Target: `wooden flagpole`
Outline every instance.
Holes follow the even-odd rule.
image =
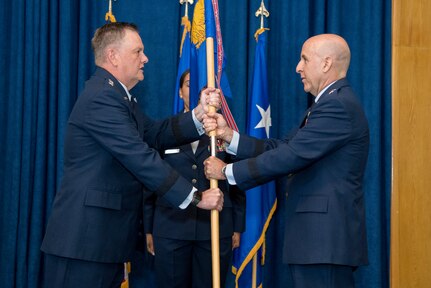
[[[219,211],[215,209],[211,211],[211,236],[212,258],[212,272],[213,288],[220,288],[220,269],[219,226]],[[207,71],[207,87],[211,88],[215,87],[214,57],[214,41],[213,37],[206,37],[206,49]],[[211,139],[211,156],[216,156],[216,131],[212,131],[209,135]],[[210,179],[210,188],[218,188],[218,181],[215,179]],[[209,110],[211,112],[216,112],[216,108],[210,105]]]

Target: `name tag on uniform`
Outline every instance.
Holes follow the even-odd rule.
[[[180,152],[180,149],[178,148],[174,148],[176,149],[169,149],[165,150],[165,152],[163,153],[168,154],[175,154]]]

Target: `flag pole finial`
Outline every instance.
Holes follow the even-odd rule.
[[[258,17],[260,16],[261,23],[260,28],[263,29],[264,27],[264,17],[269,17],[269,13],[264,4],[264,1],[262,0],[259,9],[255,12],[255,16]]]
[[[179,2],[181,5],[185,4],[185,14],[184,16],[188,17],[188,4],[192,5],[194,1],[195,0],[179,0]]]
[[[109,0],[109,6],[108,11],[105,15],[105,21],[110,21],[112,23],[116,22],[115,16],[113,15],[112,10],[112,0]],[[115,1],[117,0],[113,0]]]

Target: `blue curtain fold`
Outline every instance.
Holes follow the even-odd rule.
[[[2,287],[42,287],[43,257],[39,249],[54,196],[62,175],[63,141],[68,116],[79,94],[95,67],[90,42],[95,29],[105,23],[104,16],[108,9],[108,1],[24,0],[2,1],[0,12],[0,30],[3,40],[0,46],[0,64],[3,69],[0,84],[3,90],[0,100],[0,260],[0,282]],[[359,269],[355,274],[357,287],[364,288],[388,287],[389,264],[391,117],[391,1],[375,0],[266,0],[265,4],[270,14],[265,26],[271,28],[267,41],[267,62],[269,97],[272,104],[272,132],[274,137],[281,137],[297,124],[310,101],[295,70],[303,43],[308,37],[320,33],[336,33],[345,37],[351,47],[352,59],[348,79],[362,102],[370,125],[371,147],[365,179],[365,195],[370,265]],[[149,61],[145,66],[145,80],[132,90],[133,95],[137,96],[142,109],[151,117],[158,118],[171,115],[181,36],[179,25],[183,11],[177,1],[119,0],[113,2],[113,13],[118,21],[135,22],[139,27]],[[245,132],[247,99],[252,72],[255,43],[253,34],[261,22],[254,15],[262,0],[243,0],[233,1],[219,0],[221,26],[227,63],[226,70],[233,96],[227,100],[240,130]],[[280,252],[283,234],[285,197],[279,180],[278,207],[267,233],[267,250],[264,270],[263,287],[283,287],[287,276],[287,266],[281,262]],[[144,283],[148,287],[155,287],[149,261],[140,261],[132,270],[132,288]],[[229,276],[228,287],[233,287],[233,277]],[[193,5],[188,13],[191,19]]]

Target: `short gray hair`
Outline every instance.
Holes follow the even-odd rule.
[[[97,66],[102,63],[106,60],[104,59],[105,55],[104,53],[106,48],[110,45],[120,43],[123,38],[124,38],[125,34],[125,30],[128,29],[139,33],[138,28],[135,24],[131,23],[121,22],[115,22],[113,23],[108,23],[104,25],[96,30],[91,42],[93,51],[95,56],[95,62]]]

